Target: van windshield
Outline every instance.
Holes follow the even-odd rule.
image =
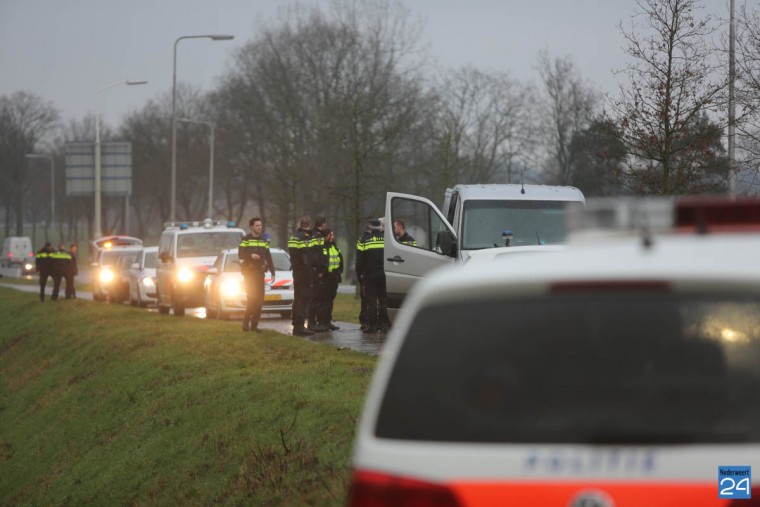
[[[602,294],[554,294],[541,298],[517,301],[504,298],[443,304],[421,310],[407,333],[382,401],[375,432],[379,438],[460,442],[594,444],[719,443],[760,442],[760,300],[757,296],[715,295],[708,296],[644,293],[635,295],[606,292]]]
[[[188,257],[216,256],[223,250],[239,246],[241,235],[239,231],[221,231],[219,232],[209,232],[185,234],[180,234],[178,237],[177,256],[181,258]]]
[[[582,206],[582,202],[572,201],[539,201],[469,200],[464,202],[464,210],[462,232],[462,249],[469,250],[506,246],[503,231],[511,231],[512,235],[509,246],[545,245],[563,243],[566,236],[566,227],[565,220],[567,209],[571,206]]]

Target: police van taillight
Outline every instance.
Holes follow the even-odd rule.
[[[599,239],[636,234],[653,235],[679,233],[693,234],[698,233],[760,232],[760,198],[749,197],[733,198],[722,196],[695,196],[687,197],[593,198],[587,200],[584,208],[568,209],[567,224],[570,243],[586,242],[590,239]]]
[[[443,485],[420,480],[370,471],[354,471],[347,506],[352,507],[460,507],[461,505],[451,489]]]

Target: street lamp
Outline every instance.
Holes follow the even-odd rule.
[[[177,121],[188,123],[193,123],[207,125],[210,129],[210,153],[209,168],[208,211],[207,218],[213,218],[213,186],[214,164],[215,124],[208,121],[186,118],[178,118]]]
[[[171,164],[171,185],[170,208],[170,221],[176,221],[176,124],[177,120],[176,115],[176,66],[177,46],[180,40],[195,38],[207,38],[215,41],[235,39],[233,35],[217,35],[207,34],[205,35],[196,35],[182,36],[176,39],[173,48],[173,70],[172,93],[172,141]]]
[[[51,179],[51,218],[50,222],[54,227],[55,217],[55,189],[54,166],[54,160],[51,155],[37,154],[26,154],[25,157],[30,158],[43,158],[48,159],[50,163]],[[45,230],[47,235],[47,226]],[[47,236],[46,239],[47,242]]]
[[[100,100],[98,99],[98,105],[96,115],[95,142],[95,172],[94,176],[95,212],[95,238],[102,237],[101,216],[101,152],[100,129],[100,120],[101,112]],[[119,81],[103,86],[96,91],[99,93],[113,87],[120,85],[144,85],[149,81],[141,80],[128,80],[126,81]]]

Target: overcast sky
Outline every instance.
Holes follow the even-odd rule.
[[[230,64],[232,52],[252,38],[257,24],[276,20],[278,9],[293,2],[283,0],[0,0],[0,96],[21,90],[30,91],[54,103],[65,119],[79,119],[100,107],[105,121],[114,127],[124,115],[143,106],[147,100],[171,91],[173,43],[178,36],[215,33],[235,35],[234,41],[184,40],[178,45],[178,80],[208,90]],[[539,51],[547,50],[552,57],[571,55],[584,77],[602,91],[611,92],[617,89],[612,71],[624,65],[623,41],[616,26],[621,20],[627,23],[634,10],[635,0],[402,0],[403,4],[424,21],[423,42],[427,44],[432,57],[445,67],[455,68],[470,64],[482,69],[506,71],[521,81],[536,80],[535,64]],[[728,18],[728,0],[704,0],[704,4],[714,14]],[[97,94],[99,88],[119,80],[149,80],[149,85],[131,87],[119,86]],[[327,5],[329,0],[301,0],[301,5]]]

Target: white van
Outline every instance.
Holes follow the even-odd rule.
[[[482,249],[503,247],[520,248],[563,244],[566,238],[566,217],[568,209],[585,206],[585,199],[581,191],[575,187],[561,186],[505,184],[480,184],[476,185],[457,185],[446,190],[443,209],[439,210],[431,201],[420,196],[389,192],[386,197],[384,259],[389,309],[398,309],[414,283],[434,268],[454,262],[467,262],[473,253]],[[415,245],[403,244],[394,237],[392,223],[398,219],[404,220],[407,232],[415,239]]]
[[[21,267],[23,272],[32,272],[34,269],[35,253],[32,247],[32,243],[30,237],[6,237],[3,243],[2,258],[2,266],[7,267],[13,266],[16,267]]]

